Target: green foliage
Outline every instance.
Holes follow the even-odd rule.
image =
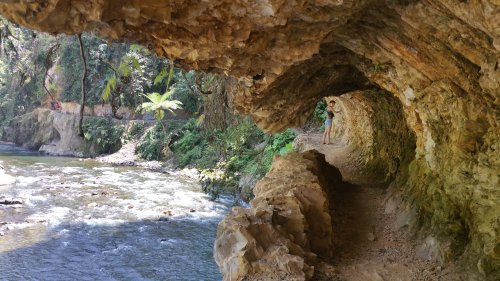
[[[180,71],[176,71],[173,80],[176,81],[172,89],[174,92],[172,96],[173,99],[178,100],[183,103],[183,109],[189,113],[194,114],[199,114],[202,112],[198,112],[203,101],[203,97],[196,92],[195,79],[195,72],[193,71],[187,73],[183,73]]]
[[[274,152],[276,153],[280,151],[294,140],[296,136],[295,132],[291,129],[288,129],[284,131],[285,132],[274,134],[268,138],[268,143],[270,143],[271,144],[269,148],[270,149]]]
[[[126,140],[130,140],[138,138],[144,133],[145,127],[144,123],[141,123],[137,122],[133,124],[126,137],[125,136]]]
[[[162,69],[159,74],[155,77],[154,81],[154,85],[157,85],[161,83],[167,76],[168,72],[166,67]]]
[[[148,102],[142,103],[141,108],[147,112],[153,112],[154,116],[157,121],[161,121],[164,117],[166,110],[174,114],[174,110],[181,108],[182,102],[175,100],[168,100],[172,93],[172,91],[168,91],[162,95],[156,92],[143,95],[150,101]]]
[[[121,146],[121,137],[124,131],[124,127],[120,125],[115,125],[112,120],[107,118],[93,117],[86,117],[83,124],[84,138],[90,147],[91,143],[96,145],[96,154],[112,153],[118,150]]]
[[[215,130],[205,130],[196,126],[196,119],[192,119],[179,130],[182,137],[173,144],[174,159],[180,167],[191,165],[203,170],[207,177],[202,183],[204,191],[208,193],[212,198],[216,198],[223,193],[232,193],[239,192],[238,181],[243,174],[252,175],[259,178],[265,175],[271,166],[272,158],[277,154],[285,154],[293,151],[292,142],[295,137],[293,130],[287,130],[282,133],[271,135],[265,135],[250,119],[243,119],[228,127],[225,131]]]
[[[317,121],[321,122],[325,120],[327,115],[327,105],[325,100],[323,99],[321,99],[317,104],[314,111],[314,117],[315,117]]]
[[[320,131],[323,132],[325,128],[324,127],[324,122],[322,122],[326,119],[327,115],[327,105],[325,100],[323,99],[321,99],[317,104],[314,111],[314,116],[317,123],[321,124]]]
[[[45,70],[44,63],[51,47],[55,44],[55,40],[50,36],[46,35],[33,37],[33,32],[20,27],[0,18],[0,91],[0,123],[5,126],[15,117],[31,111],[35,107],[40,106],[47,97],[43,85],[43,81],[42,77],[45,77]]]
[[[288,143],[283,147],[279,150],[279,154],[282,155],[282,156],[295,151],[294,147],[293,149],[293,145],[290,141],[290,143]]]
[[[167,134],[164,129],[161,123],[158,122],[155,126],[148,130],[141,143],[137,147],[137,152],[139,156],[143,159],[148,160],[161,160],[165,159],[167,153],[165,153],[168,141]]]
[[[111,99],[111,91],[115,90],[116,88],[116,76],[114,76],[109,79],[107,84],[106,85],[101,98],[105,102],[109,102]]]
[[[215,147],[211,146],[209,142],[210,138],[207,133],[196,126],[194,119],[191,119],[176,133],[183,136],[173,145],[172,149],[174,153],[174,158],[180,167],[184,167],[188,165],[195,165],[200,168],[203,169],[209,168],[214,166],[218,160],[218,154]]]

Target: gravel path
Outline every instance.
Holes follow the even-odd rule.
[[[353,151],[339,143],[324,145],[320,134],[299,135],[296,143],[300,150],[316,149],[325,155],[327,162],[339,168],[345,180],[349,182],[342,186],[336,187],[332,197],[332,209],[334,240],[334,259],[318,264],[313,281],[392,281],[437,280],[450,281],[469,280],[452,273],[453,265],[441,265],[434,261],[427,260],[424,256],[418,254],[421,241],[410,234],[409,229],[397,227],[397,219],[396,214],[385,211],[387,194],[386,185],[372,182],[355,163],[360,163]]]

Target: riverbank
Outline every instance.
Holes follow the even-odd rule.
[[[99,156],[95,158],[96,161],[114,166],[132,166],[144,168],[155,172],[166,173],[173,175],[179,175],[188,177],[195,180],[200,180],[202,174],[197,169],[192,167],[180,168],[173,163],[172,159],[168,160],[170,161],[144,160],[140,159],[136,152],[137,146],[140,142],[136,140],[132,140],[123,145],[117,152],[111,154]]]
[[[20,146],[52,155],[77,157],[84,159],[91,158],[103,163],[116,166],[135,166],[158,172],[182,174],[201,181],[203,190],[215,200],[222,194],[232,194],[237,198],[248,201],[253,197],[253,189],[257,181],[269,171],[273,157],[278,154],[285,154],[293,150],[291,143],[296,134],[291,130],[271,135],[264,134],[249,118],[233,117],[224,130],[213,130],[192,118],[188,120],[166,120],[152,124],[141,120],[115,120],[108,118],[87,116],[84,120],[84,138],[78,136],[77,115],[67,114],[47,109],[39,108],[31,112],[15,118],[8,127],[4,128],[2,138],[15,143]]]

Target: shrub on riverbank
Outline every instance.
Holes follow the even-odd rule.
[[[140,158],[147,160],[164,160],[166,157],[165,148],[168,142],[167,133],[161,123],[157,123],[153,128],[148,129],[145,135],[142,140],[137,147],[136,151]]]
[[[146,128],[145,124],[142,122],[135,122],[127,133],[125,137],[125,140],[128,141],[132,140],[137,139],[143,135]]]
[[[245,188],[240,179],[251,177],[253,182],[263,177],[269,170],[274,155],[292,152],[291,143],[295,137],[295,133],[290,129],[278,134],[268,135],[264,133],[249,119],[243,119],[223,130],[205,130],[197,126],[193,118],[179,130],[182,137],[171,146],[174,156],[174,160],[179,167],[192,166],[202,171],[204,175],[203,190],[215,199],[222,193],[229,193],[238,194],[248,199],[251,195],[251,188]]]
[[[95,153],[96,155],[105,154],[109,154],[117,151],[121,146],[121,138],[123,134],[124,130],[124,126],[120,125],[114,123],[112,119],[105,118],[99,117],[86,117],[83,124],[84,138],[86,142],[88,147],[94,145]]]

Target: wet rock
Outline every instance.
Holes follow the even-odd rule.
[[[23,202],[19,200],[11,199],[12,200],[6,199],[2,199],[4,200],[0,200],[0,205],[18,205],[23,204]]]
[[[169,220],[169,218],[167,217],[160,217],[158,220],[158,221],[163,222],[168,222]]]
[[[30,219],[26,219],[25,222],[28,223],[45,223],[49,221],[47,219],[39,218],[28,218]]]
[[[243,200],[248,201],[253,195],[253,189],[257,181],[257,177],[254,175],[243,174],[240,178],[238,182],[238,186],[240,190],[241,190],[240,195]]]
[[[190,209],[191,214],[192,213],[197,211],[194,209]]]

